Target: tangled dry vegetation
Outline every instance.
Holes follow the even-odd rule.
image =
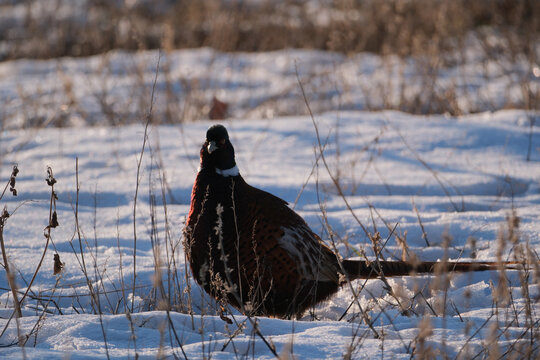
[[[294,77],[285,78],[295,66],[292,62],[286,67],[281,86],[270,85],[260,89],[264,94],[241,100],[230,89],[241,80],[224,76],[225,71],[243,72],[242,64],[236,65],[234,54],[241,51],[256,52],[293,48],[327,50],[343,55],[332,68],[308,64],[301,65],[314,110],[320,112],[336,109],[397,110],[417,114],[445,114],[457,115],[510,108],[537,110],[540,102],[539,63],[540,4],[536,1],[437,1],[413,0],[312,2],[291,0],[276,4],[273,0],[223,2],[215,0],[171,2],[134,1],[126,4],[88,0],[79,2],[51,1],[0,4],[6,21],[0,21],[0,60],[25,58],[46,59],[65,57],[84,57],[100,54],[99,65],[93,65],[83,82],[75,80],[61,58],[56,65],[58,81],[53,85],[38,84],[37,88],[18,87],[16,95],[0,97],[2,127],[16,118],[20,127],[68,126],[81,120],[88,124],[109,125],[138,122],[147,107],[149,61],[143,57],[132,62],[112,63],[111,50],[127,50],[141,53],[145,50],[158,49],[168,55],[179,49],[209,47],[216,51],[207,61],[207,70],[202,74],[190,73],[180,58],[165,56],[162,65],[163,86],[159,87],[161,103],[156,110],[153,121],[157,123],[180,123],[204,118],[247,117],[268,117],[306,113]],[[116,90],[114,77],[119,68],[129,74],[130,92],[126,95]],[[496,91],[489,90],[482,80],[504,83],[504,99],[494,98]],[[354,56],[368,53],[376,54],[376,60]],[[88,107],[89,102],[95,103],[98,111]],[[253,64],[253,72],[262,71]],[[363,67],[363,62],[375,64]]]
[[[169,49],[211,47],[220,51],[268,51],[287,48],[303,48],[328,50],[346,53],[368,52],[405,56],[437,53],[447,55],[458,53],[470,32],[477,32],[480,37],[495,36],[507,38],[504,45],[510,49],[499,48],[485,49],[495,53],[507,50],[515,56],[531,55],[540,30],[540,4],[534,0],[442,1],[415,0],[361,1],[348,0],[312,2],[303,0],[289,0],[277,3],[271,0],[247,1],[192,0],[177,2],[157,1],[114,2],[90,0],[74,3],[64,0],[52,2],[31,1],[20,4],[5,2],[0,8],[8,14],[16,8],[25,15],[5,22],[0,32],[0,42],[7,44],[1,56],[3,60],[23,57],[40,58],[52,58],[64,56],[87,56],[102,53],[114,49],[143,50],[161,48]]]

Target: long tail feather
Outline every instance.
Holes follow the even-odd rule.
[[[370,262],[358,260],[343,260],[343,266],[347,273],[350,279],[370,279],[377,278],[384,274],[385,277],[405,276],[416,273],[454,272],[461,272],[498,270],[502,264],[495,262],[419,262],[414,263],[402,261],[386,261]],[[503,262],[502,265],[507,269],[517,269],[518,262]]]

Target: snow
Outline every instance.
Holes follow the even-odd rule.
[[[18,323],[13,319],[0,339],[0,357],[41,359],[58,358],[89,359],[110,358],[184,357],[176,337],[188,358],[274,357],[263,338],[280,354],[309,359],[341,358],[351,349],[351,358],[410,358],[427,323],[432,329],[424,344],[440,355],[471,357],[487,348],[497,320],[500,352],[529,340],[526,322],[527,298],[532,300],[533,320],[538,321],[539,279],[532,273],[528,279],[529,296],[524,295],[518,271],[507,271],[512,302],[493,311],[500,274],[491,272],[458,275],[450,277],[446,305],[439,280],[431,275],[388,279],[388,283],[408,311],[402,311],[381,280],[355,281],[299,320],[250,319],[230,309],[231,326],[218,316],[217,306],[186,273],[182,242],[182,228],[189,209],[191,187],[197,170],[199,149],[210,121],[203,120],[176,125],[150,125],[138,179],[136,175],[146,129],[139,123],[113,127],[91,126],[99,116],[89,84],[98,84],[94,72],[105,57],[0,63],[2,99],[13,101],[4,111],[5,128],[1,133],[1,179],[7,182],[13,165],[18,163],[17,198],[7,193],[1,200],[11,214],[4,231],[6,252],[20,291],[24,293],[45,248],[51,188],[45,183],[47,165],[55,172],[59,227],[51,229],[52,239]],[[203,71],[203,65],[216,55],[211,79],[224,72],[225,101],[236,99],[237,113],[243,117],[223,121],[235,147],[238,167],[248,183],[286,199],[322,239],[331,240],[320,210],[326,214],[338,250],[343,257],[374,256],[371,244],[360,225],[388,240],[381,256],[388,259],[401,258],[402,250],[395,235],[406,238],[409,252],[424,260],[451,259],[497,261],[500,234],[508,233],[507,220],[513,209],[519,218],[519,242],[540,253],[540,121],[531,126],[530,118],[539,115],[516,109],[461,116],[416,116],[394,111],[375,112],[348,110],[318,112],[315,118],[331,175],[338,179],[351,214],[319,157],[317,136],[310,116],[264,118],[247,110],[256,96],[267,99],[289,87],[299,97],[292,58],[324,68],[342,60],[344,69],[354,64],[334,54],[295,51],[246,55],[223,55],[204,49],[172,53],[170,61],[193,66],[194,71]],[[61,68],[69,70],[81,103],[90,119],[71,128],[21,128],[16,124],[25,106],[16,97],[17,85],[34,95],[40,86],[52,112],[64,99],[49,92]],[[111,76],[111,93],[119,99],[118,107],[127,106],[131,79],[124,64],[146,58],[145,81],[150,85],[157,57],[155,52],[139,54],[134,61],[128,53],[116,52],[106,55],[116,67]],[[14,308],[5,273],[0,273],[0,331],[5,327]],[[80,264],[82,247],[92,288],[98,289],[102,316],[92,311],[94,305]],[[176,311],[165,312],[152,287],[161,281]],[[60,276],[53,275],[53,254],[57,252],[66,267]],[[133,289],[134,207],[137,239],[135,295]],[[358,305],[366,310],[380,339],[363,321]],[[31,334],[24,348],[9,345],[17,342],[18,327],[21,334]],[[503,258],[512,260],[517,248],[509,242],[502,251]],[[158,89],[155,108],[158,113],[165,93]],[[358,56],[373,60],[372,71],[377,73],[378,59],[366,54]],[[189,66],[179,65],[170,68],[190,75]],[[356,303],[351,290],[363,286]],[[77,207],[81,241],[76,227],[75,208]],[[532,142],[531,159],[526,161],[530,138]],[[423,239],[420,218],[430,246]],[[68,121],[81,115],[69,113]],[[444,238],[452,238],[446,250]],[[487,79],[484,85],[499,86]],[[161,263],[161,277],[155,273]],[[157,89],[164,84],[160,75]],[[80,189],[77,203],[77,176]],[[130,318],[125,312],[133,306]]]
[[[471,39],[471,49],[461,64],[439,69],[433,79],[427,76],[423,62],[365,53],[348,56],[330,52],[291,49],[265,53],[222,53],[206,48],[165,52],[161,54],[161,67],[156,90],[155,117],[171,123],[182,120],[193,121],[207,116],[213,96],[228,104],[230,116],[238,118],[273,118],[279,116],[307,114],[305,105],[299,91],[297,72],[305,87],[313,110],[318,113],[337,110],[377,110],[390,108],[419,110],[414,104],[419,102],[426,113],[426,107],[461,113],[486,111],[525,104],[521,86],[526,83],[534,93],[539,89],[540,81],[527,61],[506,62],[500,59],[484,59],[478,50],[479,46]],[[61,58],[49,60],[19,60],[0,63],[0,119],[5,127],[12,128],[56,124],[62,126],[89,124],[112,125],[112,121],[123,123],[140,123],[141,117],[147,110],[150,89],[155,75],[158,52],[150,51],[134,54],[122,51],[112,51],[106,54],[85,58]],[[434,82],[435,90],[426,92],[426,82]],[[441,100],[430,99],[430,95],[445,98]],[[455,106],[448,106],[448,102],[455,98]]]

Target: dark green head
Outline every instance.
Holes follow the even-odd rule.
[[[206,140],[201,149],[200,158],[201,156],[201,162],[200,166],[201,170],[208,170],[224,176],[235,176],[239,174],[238,168],[236,166],[234,148],[229,140],[229,136],[225,127],[219,123],[210,127],[207,131],[206,136]]]

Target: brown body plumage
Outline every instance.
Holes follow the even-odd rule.
[[[248,185],[238,172],[234,157],[234,149],[223,126],[215,125],[208,130],[206,140],[201,149],[201,166],[193,187],[190,211],[185,231],[185,248],[195,279],[206,291],[217,299],[231,304],[244,313],[281,317],[300,316],[307,309],[337,292],[345,279],[376,278],[382,273],[386,276],[403,276],[412,272],[421,273],[433,273],[436,262],[420,262],[415,264],[399,261],[370,262],[354,260],[342,260],[321,241],[300,216],[287,206],[285,201],[269,193]],[[447,262],[442,271],[476,271],[497,269],[494,263],[465,263]]]

